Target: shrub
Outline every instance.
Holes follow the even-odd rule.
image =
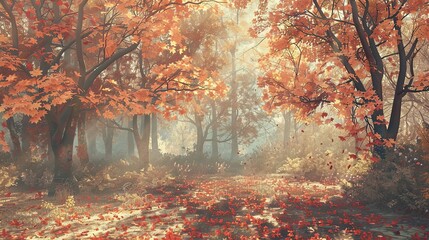
[[[241,162],[242,168],[244,174],[260,174],[275,173],[278,168],[283,164],[286,159],[285,153],[283,149],[281,148],[279,144],[274,145],[266,145],[257,149],[251,154],[249,156],[245,156],[243,161]]]
[[[177,155],[165,154],[161,157],[159,161],[153,163],[154,165],[163,167],[171,170],[172,176],[182,178],[189,176],[208,174],[224,173],[229,171],[230,167],[229,163],[221,159],[215,160],[210,159],[207,155],[201,156],[193,151],[188,151],[186,155]]]
[[[82,191],[92,192],[115,191],[131,191],[135,192],[144,191],[144,188],[157,186],[168,181],[172,178],[169,172],[169,170],[163,167],[154,168],[151,164],[147,171],[141,171],[129,170],[127,166],[134,165],[125,160],[121,160],[99,168],[95,167],[89,171],[90,173],[84,175],[81,180],[80,183]]]
[[[17,168],[15,165],[11,164],[9,165],[0,167],[0,191],[3,191],[15,185],[18,179],[19,174],[18,173]]]
[[[302,177],[308,180],[315,181],[333,180],[336,181],[340,180],[347,181],[351,179],[355,176],[364,172],[369,168],[369,162],[358,158],[353,154],[346,153],[339,155],[328,150],[323,154],[308,154],[307,156],[303,157],[288,158],[282,166],[277,169],[277,173],[289,174],[298,177]]]
[[[370,170],[366,173],[350,181],[349,184],[344,186],[345,192],[348,197],[370,204],[393,209],[410,210],[423,213],[427,213],[429,208],[429,199],[426,193],[429,188],[429,182],[424,178],[429,169],[427,164],[424,159],[424,154],[419,145],[409,145],[399,146],[389,153],[386,159],[373,164]]]

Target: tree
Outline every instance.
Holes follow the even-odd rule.
[[[55,166],[53,183],[49,193],[53,195],[57,184],[72,183],[75,187],[72,166],[73,144],[77,126],[77,122],[85,104],[101,102],[91,89],[97,79],[102,78],[107,69],[123,57],[140,48],[150,47],[151,41],[169,31],[167,22],[186,17],[188,7],[202,2],[156,1],[100,1],[96,2],[85,0],[76,2],[50,1],[13,1],[0,1],[1,7],[0,17],[6,22],[0,37],[2,44],[0,66],[3,70],[0,78],[2,97],[0,108],[4,119],[13,121],[13,116],[21,114],[29,117],[30,122],[35,123],[45,119],[49,128],[49,144],[55,157]],[[104,115],[111,119],[112,112],[105,111]],[[71,66],[72,72],[68,69],[70,62],[78,64]],[[29,23],[33,23],[31,29],[27,29]],[[66,53],[71,55],[69,59],[64,57]],[[17,141],[14,145],[19,149]]]
[[[333,105],[340,115],[346,118],[344,127],[348,128],[353,136],[363,129],[356,124],[357,119],[367,122],[372,131],[371,135],[377,153],[384,159],[386,149],[379,145],[392,146],[396,140],[400,124],[403,99],[405,95],[429,90],[429,81],[427,69],[417,69],[413,61],[419,54],[427,38],[427,26],[424,16],[428,13],[429,7],[425,1],[388,1],[368,0],[358,2],[354,0],[346,1],[328,1],[309,0],[305,1],[282,2],[271,8],[266,1],[260,1],[259,9],[252,32],[256,35],[268,29],[266,36],[269,40],[270,52],[260,60],[266,73],[260,80],[260,85],[266,89],[267,109],[286,104],[290,104],[301,111],[305,115],[326,104]],[[303,58],[306,62],[306,66],[300,69],[301,75],[296,80],[287,68],[289,64],[282,56],[283,52],[293,47],[304,49]],[[387,73],[393,81],[394,93],[390,112],[386,113],[386,102],[384,92],[387,86],[386,79]]]
[[[129,59],[125,58],[121,61],[127,61],[126,66],[135,66],[135,68],[120,68],[120,74],[114,78],[118,80],[117,85],[108,87],[113,94],[106,95],[105,102],[111,102],[104,106],[100,115],[109,116],[111,120],[119,114],[128,114],[133,118],[132,127],[124,127],[117,123],[114,124],[118,129],[127,130],[133,134],[142,168],[146,170],[149,166],[149,144],[151,124],[151,115],[156,114],[168,119],[175,113],[184,114],[186,109],[181,105],[185,102],[204,97],[210,92],[219,93],[222,89],[219,84],[212,82],[210,67],[204,65],[198,66],[195,59],[203,45],[213,45],[212,37],[216,22],[211,21],[211,16],[213,9],[197,11],[187,17],[164,20],[169,22],[171,29],[167,34],[163,32],[156,32],[160,35],[147,35],[145,40],[149,47],[140,49]],[[140,130],[137,122],[140,115],[142,119]],[[159,24],[166,25],[161,20]]]

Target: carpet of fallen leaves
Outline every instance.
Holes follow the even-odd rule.
[[[144,189],[138,193],[122,192],[91,195],[82,194],[61,200],[48,197],[42,192],[6,192],[0,199],[0,239],[7,239],[425,239],[429,238],[429,220],[410,215],[386,213],[364,206],[357,202],[351,202],[343,199],[340,186],[292,179],[279,175],[247,176],[224,177],[202,176],[197,178],[184,180],[174,180],[166,184]]]

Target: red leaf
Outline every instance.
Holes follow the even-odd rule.
[[[62,226],[62,220],[60,219],[55,219],[55,222],[57,226]]]
[[[49,224],[48,223],[49,218],[45,218],[39,217],[39,218],[41,222],[41,224],[45,225]]]
[[[37,192],[35,195],[35,199],[39,199],[43,198],[43,194],[44,196],[43,192]]]
[[[12,237],[12,235],[5,229],[3,229],[1,235],[0,236],[3,237],[5,238],[3,239],[11,239]]]
[[[373,162],[378,162],[379,160],[379,158],[374,156],[369,159]]]
[[[9,225],[17,227],[20,227],[24,225],[24,223],[19,221],[15,219],[13,219],[10,223],[9,221]]]
[[[346,141],[346,138],[342,136],[338,136],[341,141]]]

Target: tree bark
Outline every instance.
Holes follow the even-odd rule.
[[[17,131],[15,121],[13,118],[14,117],[10,117],[6,122],[9,132],[12,145],[11,154],[14,161],[20,161],[22,156],[22,151],[20,139]]]
[[[215,161],[219,159],[218,137],[218,122],[217,115],[216,102],[212,100],[211,102],[212,116],[212,155],[211,157],[213,161]]]
[[[143,115],[142,120],[142,124],[143,128],[142,131],[142,135],[140,135],[138,125],[138,116],[136,115],[133,116],[133,133],[138,152],[140,165],[142,170],[147,170],[149,166],[149,150],[150,128],[150,116],[148,113],[147,115]]]
[[[86,136],[86,115],[83,111],[79,114],[78,125],[78,138],[77,155],[79,159],[82,166],[86,166],[89,163],[88,148]]]
[[[233,50],[231,50],[232,62],[232,70],[231,91],[231,99],[230,97],[231,105],[231,155],[231,159],[235,159],[237,157],[238,153],[238,142],[237,121],[238,114],[237,101],[237,91],[238,85],[236,79],[236,69],[235,44]]]
[[[151,125],[151,129],[152,151],[155,155],[159,155],[160,151],[159,152],[158,134],[158,119],[156,114],[154,113],[152,113],[151,118],[152,123]]]
[[[65,188],[75,193],[79,192],[77,182],[73,175],[72,168],[73,144],[75,136],[77,118],[72,107],[66,107],[66,108],[59,118],[54,120],[53,117],[48,115],[48,124],[50,132],[50,143],[54,158],[54,175],[53,180],[48,192],[48,196],[53,196],[56,192],[57,189],[60,185],[63,189]]]
[[[232,66],[231,73],[231,99],[230,97],[231,105],[231,159],[235,159],[239,154],[238,145],[238,140],[237,119],[238,115],[237,96],[238,86],[237,82],[236,57],[236,49],[237,35],[235,35],[234,42],[233,46],[231,50],[231,62]],[[235,23],[238,27],[239,23],[239,11],[237,8],[236,15],[236,21]]]
[[[288,112],[284,111],[282,114],[284,119],[283,139],[283,148],[286,152],[287,148],[287,146],[289,142],[291,134],[291,129],[292,117],[291,112],[287,111]]]
[[[94,120],[91,120],[88,122],[89,126],[87,124],[87,131],[88,149],[90,149],[90,151],[88,153],[89,159],[94,159],[96,158],[98,154],[97,145],[97,134],[98,134],[96,125]],[[92,118],[91,116],[90,120]]]
[[[31,146],[31,142],[29,130],[29,123],[30,125],[29,119],[30,119],[27,115],[23,116],[22,122],[21,143],[22,143],[21,147],[22,151],[22,156],[23,160],[30,160],[32,157]]]
[[[197,161],[202,161],[204,157],[204,144],[205,140],[204,137],[204,133],[203,129],[202,122],[203,121],[202,116],[197,113],[195,113],[195,124],[197,132],[197,141],[195,147],[196,154],[197,158]]]
[[[295,140],[293,141],[297,141],[298,139],[298,134],[299,126],[297,121],[294,117],[293,119],[294,133],[294,138]]]
[[[112,160],[113,148],[113,142],[114,130],[112,125],[110,121],[107,121],[107,123],[103,131],[103,137],[105,149],[105,161],[109,161]]]
[[[134,156],[134,152],[135,146],[133,134],[132,132],[128,132],[127,135],[127,140],[128,146],[127,150],[128,154],[128,157],[132,157]],[[131,128],[132,128],[132,119],[129,119],[128,123],[128,127]]]
[[[150,132],[151,121],[150,120],[151,117],[150,114],[147,114],[143,116],[144,118],[144,125],[142,137],[142,156],[141,161],[142,159],[144,169],[147,169],[149,165],[150,156],[149,152]]]

